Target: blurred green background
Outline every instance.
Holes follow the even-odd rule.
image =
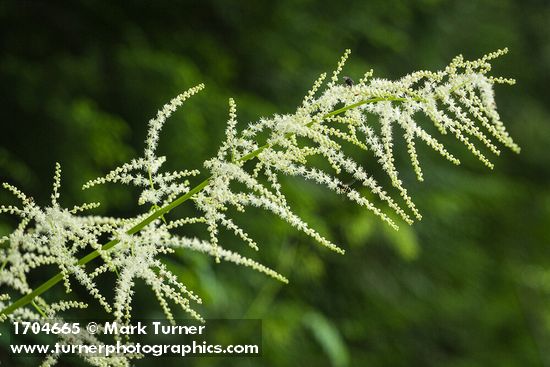
[[[441,0],[329,1],[295,0],[230,2],[218,0],[186,1],[82,1],[65,2],[0,0],[0,78],[1,92],[0,175],[43,203],[48,201],[55,161],[63,166],[62,203],[68,206],[87,200],[101,200],[101,212],[127,216],[138,211],[133,191],[113,185],[81,192],[80,184],[141,153],[148,119],[171,97],[199,82],[206,82],[206,91],[188,101],[168,122],[161,136],[160,150],[172,168],[199,168],[216,150],[223,136],[229,96],[237,99],[240,127],[263,116],[293,111],[314,80],[322,71],[331,71],[345,48],[354,50],[344,73],[358,79],[367,69],[374,68],[376,76],[395,78],[415,70],[443,68],[457,53],[473,59],[498,48],[510,47],[511,53],[495,62],[494,74],[517,78],[517,86],[496,88],[501,115],[523,152],[519,156],[507,151],[495,159],[495,171],[486,170],[459,145],[450,145],[465,163],[455,168],[427,149],[420,151],[426,182],[417,185],[405,153],[399,160],[399,168],[425,218],[421,222],[393,233],[370,214],[323,189],[295,179],[287,191],[298,212],[324,234],[348,250],[344,257],[324,250],[271,216],[245,216],[239,219],[262,246],[256,258],[291,278],[287,287],[242,267],[214,264],[210,258],[178,255],[166,260],[172,269],[206,300],[199,309],[206,318],[258,318],[263,320],[263,356],[259,358],[193,358],[182,364],[196,366],[550,366],[550,108],[550,2],[541,0],[445,1]],[[160,307],[150,300],[153,293],[144,287],[133,306],[141,316],[160,316]],[[7,219],[1,221],[0,231],[5,232],[12,223]],[[164,360],[153,362],[180,366],[182,362]],[[238,249],[245,246],[236,242],[228,247]],[[62,286],[51,291],[62,297]],[[149,365],[151,361],[136,362],[136,366]]]

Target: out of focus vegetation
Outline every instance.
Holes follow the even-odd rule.
[[[506,45],[512,52],[496,62],[494,74],[517,78],[517,86],[496,89],[502,117],[523,151],[519,157],[505,150],[490,173],[472,158],[456,169],[427,150],[420,152],[427,182],[416,184],[406,158],[397,163],[425,217],[422,222],[393,233],[367,212],[303,181],[292,181],[291,192],[298,211],[325,234],[348,250],[344,257],[319,248],[274,218],[251,216],[241,218],[263,247],[257,258],[289,276],[288,287],[241,267],[214,264],[207,257],[173,257],[166,260],[206,301],[201,313],[208,318],[263,318],[263,355],[262,359],[190,359],[189,366],[550,366],[550,132],[550,28],[550,3],[542,0],[444,1],[440,0],[330,1],[293,0],[232,2],[216,0],[188,1],[80,1],[66,2],[10,0],[0,2],[0,79],[1,91],[0,176],[44,202],[48,199],[55,161],[59,161],[64,169],[62,199],[67,207],[84,199],[104,202],[100,211],[121,214],[139,211],[131,191],[113,185],[82,192],[80,184],[113,168],[142,149],[147,120],[170,98],[198,82],[206,82],[207,90],[185,104],[168,122],[159,144],[171,167],[196,168],[215,152],[224,130],[229,96],[237,100],[241,124],[276,112],[292,112],[320,72],[331,70],[346,47],[354,51],[344,74],[357,78],[372,67],[376,75],[393,78],[415,70],[441,68],[459,52],[472,59]],[[160,310],[144,289],[143,300],[134,306],[143,315],[160,316]],[[5,233],[10,223],[6,218],[0,228]]]

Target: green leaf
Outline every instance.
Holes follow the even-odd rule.
[[[309,312],[303,317],[302,321],[312,332],[315,338],[329,358],[332,366],[341,367],[349,365],[349,352],[337,328],[322,314],[315,312]]]

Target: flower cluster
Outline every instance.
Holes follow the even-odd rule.
[[[253,248],[257,248],[256,243],[224,214],[230,205],[241,211],[247,206],[260,207],[282,218],[323,245],[339,252],[343,251],[310,227],[292,211],[281,189],[280,177],[284,175],[300,176],[323,185],[352,201],[367,208],[397,230],[397,224],[385,212],[382,206],[374,202],[358,189],[344,184],[345,174],[377,197],[409,224],[422,217],[400,179],[394,163],[394,135],[401,129],[416,177],[422,182],[423,175],[415,144],[419,139],[454,164],[461,163],[445,146],[417,122],[416,114],[425,114],[442,134],[451,133],[488,167],[493,167],[489,160],[476,145],[474,138],[495,154],[501,153],[490,137],[519,153],[519,148],[511,139],[499,118],[492,88],[495,83],[513,84],[513,80],[486,76],[491,67],[489,61],[507,52],[506,48],[489,54],[478,60],[466,61],[459,55],[444,70],[437,72],[419,71],[395,81],[373,78],[371,70],[356,84],[348,77],[345,83],[339,83],[339,75],[350,51],[345,52],[324,92],[317,96],[327,74],[322,74],[305,97],[303,103],[293,115],[279,115],[250,124],[239,134],[236,128],[236,110],[234,102],[230,99],[230,118],[227,126],[226,139],[215,157],[204,163],[211,176],[207,187],[194,197],[195,204],[204,214],[203,221],[207,224],[212,244],[216,245],[219,224],[231,230]],[[395,198],[369,174],[367,168],[354,160],[343,148],[348,145],[370,152],[377,160],[401,198]],[[313,157],[321,157],[327,162],[328,168],[312,164]],[[251,173],[245,170],[245,162],[256,157]],[[268,134],[265,145],[258,146],[257,139]],[[236,191],[231,183],[239,183],[244,190]]]
[[[185,177],[198,175],[199,171],[195,170],[190,170],[162,173],[157,173],[167,158],[163,156],[157,157],[155,153],[158,144],[159,134],[165,122],[178,107],[182,105],[184,101],[200,91],[204,88],[204,84],[200,84],[174,98],[159,111],[158,110],[157,116],[149,121],[149,126],[145,149],[143,157],[136,159],[117,168],[112,171],[105,176],[89,181],[82,188],[89,188],[99,184],[103,184],[108,182],[130,184],[142,188],[142,192],[139,200],[139,205],[149,203],[156,209],[189,190],[189,182],[185,180],[181,182],[177,182]]]
[[[79,262],[78,255],[81,250],[100,249],[100,238],[105,235],[114,232],[121,223],[120,219],[95,216],[80,216],[80,212],[97,207],[100,204],[95,203],[76,206],[70,210],[62,208],[58,203],[61,171],[59,164],[56,164],[51,206],[43,208],[38,205],[14,186],[4,183],[3,187],[14,194],[22,203],[22,207],[6,206],[0,206],[0,212],[8,212],[18,216],[21,220],[18,226],[10,235],[5,237],[4,241],[9,243],[9,247],[2,249],[1,256],[2,266],[0,276],[0,285],[7,286],[22,294],[26,294],[32,292],[27,276],[36,268],[49,265],[57,266],[62,277],[67,293],[71,292],[71,275],[110,313],[111,308],[107,301],[100,293],[90,276]]]
[[[205,161],[203,166],[208,178],[192,188],[189,180],[201,173],[194,169],[171,172],[160,172],[166,157],[156,155],[159,134],[166,120],[184,101],[204,88],[201,84],[174,98],[151,119],[143,156],[124,164],[102,177],[90,181],[82,187],[86,189],[99,184],[118,183],[134,185],[142,190],[136,202],[151,205],[151,209],[133,218],[113,218],[83,214],[99,205],[93,202],[65,210],[59,205],[60,166],[56,165],[51,205],[42,208],[15,187],[6,183],[2,186],[21,200],[21,206],[0,205],[0,213],[9,213],[20,218],[20,223],[11,234],[0,239],[0,274],[2,318],[12,320],[54,317],[70,308],[84,308],[88,304],[72,301],[46,302],[29,284],[29,276],[35,268],[54,265],[59,269],[58,279],[54,278],[40,292],[62,279],[67,292],[71,292],[71,282],[76,279],[117,322],[130,322],[135,281],[140,278],[152,289],[167,319],[174,322],[174,315],[170,303],[177,305],[195,319],[203,320],[195,308],[202,299],[183,284],[161,261],[161,256],[181,249],[196,251],[211,256],[218,262],[222,260],[246,266],[286,283],[287,279],[276,271],[227,248],[220,240],[219,229],[224,227],[254,250],[260,249],[258,243],[232,219],[229,208],[242,212],[251,207],[260,208],[279,217],[320,244],[341,254],[345,251],[310,226],[293,211],[284,193],[281,177],[299,176],[325,186],[329,189],[366,208],[397,230],[398,223],[386,213],[388,208],[409,224],[421,217],[395,166],[395,136],[402,135],[416,176],[421,182],[424,176],[415,145],[420,140],[455,165],[461,162],[416,117],[421,114],[428,118],[440,133],[452,135],[486,166],[494,167],[482,150],[500,154],[497,142],[519,153],[519,148],[509,136],[497,112],[493,89],[494,84],[513,84],[514,80],[489,76],[490,61],[505,53],[504,48],[476,60],[468,62],[458,55],[445,69],[437,72],[418,71],[395,81],[375,78],[370,70],[356,83],[348,77],[341,81],[340,74],[350,52],[345,53],[323,91],[326,74],[320,76],[294,114],[275,116],[252,123],[238,131],[236,102],[230,98],[226,136],[215,156]],[[392,186],[386,188],[374,178],[366,166],[352,157],[349,147],[368,152],[375,158]],[[97,286],[97,279],[108,271],[117,275],[114,300],[108,300]],[[165,216],[171,209],[191,199],[197,210],[197,215],[169,220]],[[201,223],[206,227],[207,237],[199,238],[185,236],[185,225]],[[89,362],[95,365],[129,365],[128,358],[112,361],[91,358]],[[91,269],[86,269],[86,264],[98,256],[104,262]],[[51,355],[44,361],[45,366],[53,365],[59,356]],[[19,302],[10,303],[11,296],[16,293],[23,296]],[[82,335],[84,341],[99,343],[92,335]],[[353,186],[345,183],[350,177],[358,184]],[[109,244],[99,245],[104,238],[110,238]],[[93,251],[80,259],[82,251]]]

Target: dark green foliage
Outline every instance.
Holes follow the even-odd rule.
[[[550,112],[548,107],[550,78],[550,6],[544,1],[489,0],[485,1],[309,1],[231,2],[216,0],[192,1],[77,1],[64,4],[42,1],[16,0],[0,2],[0,73],[1,97],[0,175],[44,203],[48,199],[55,160],[64,167],[63,189],[66,207],[85,199],[101,201],[104,213],[136,213],[133,193],[111,185],[81,193],[80,184],[107,171],[142,149],[147,120],[171,97],[195,84],[205,82],[207,90],[188,102],[171,118],[161,136],[160,151],[169,156],[168,165],[184,169],[197,168],[216,151],[225,128],[228,96],[237,100],[241,125],[276,112],[292,112],[319,72],[331,70],[345,47],[354,50],[344,74],[358,79],[367,69],[374,68],[375,76],[396,77],[415,70],[440,68],[458,52],[472,59],[498,48],[509,47],[512,53],[496,62],[495,74],[516,78],[517,86],[497,88],[500,113],[523,152],[518,156],[504,150],[492,173],[472,158],[456,170],[427,150],[418,149],[425,173],[425,184],[417,185],[406,159],[397,162],[425,219],[394,234],[372,215],[315,186],[293,179],[290,193],[298,211],[311,224],[348,251],[344,257],[317,247],[274,218],[246,214],[236,218],[259,240],[261,260],[290,278],[287,287],[244,268],[211,263],[210,259],[180,254],[166,260],[171,269],[180,270],[183,281],[205,298],[202,314],[208,318],[263,318],[263,359],[192,359],[188,365],[211,366],[549,366],[547,347],[550,340],[550,284],[544,282],[543,269],[550,269]],[[161,312],[146,292],[136,306],[144,316]]]

